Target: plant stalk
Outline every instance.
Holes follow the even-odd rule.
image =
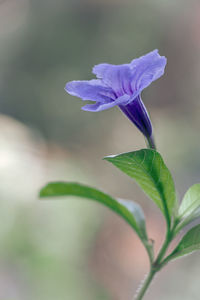
[[[141,300],[145,294],[155,275],[167,262],[167,259],[165,264],[165,260],[162,261],[163,257],[164,257],[166,252],[173,237],[173,233],[174,229],[171,230],[173,231],[169,230],[167,232],[166,237],[164,242],[155,261],[152,263],[151,261],[151,266],[150,271],[144,282],[139,290],[139,293],[136,295],[135,300]]]
[[[169,233],[166,235],[166,238],[160,251],[154,264],[157,265],[159,265],[167,250],[169,246],[170,240],[171,242],[171,237]]]
[[[157,271],[154,269],[152,267],[149,273],[144,281],[144,282],[139,290],[139,291],[136,296],[135,299],[135,300],[139,300],[143,299],[144,294],[145,294],[150,284],[151,283],[154,276]]]

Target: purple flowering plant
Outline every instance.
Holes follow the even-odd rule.
[[[138,236],[146,249],[150,265],[149,272],[135,296],[136,300],[142,299],[156,273],[159,271],[170,261],[183,256],[200,249],[200,225],[194,226],[186,233],[169,254],[167,252],[170,244],[183,228],[200,216],[200,184],[195,184],[191,186],[184,196],[180,204],[177,197],[173,179],[170,172],[164,162],[161,155],[156,149],[151,120],[144,104],[141,98],[141,92],[154,81],[163,75],[166,64],[166,58],[159,55],[158,50],[155,50],[139,58],[132,60],[129,64],[113,65],[105,63],[94,66],[93,71],[97,78],[86,81],[71,81],[66,84],[65,89],[69,94],[81,98],[83,101],[88,100],[96,103],[86,104],[81,108],[86,111],[98,112],[117,106],[128,118],[143,134],[147,143],[147,148],[136,151],[115,155],[105,157],[104,159],[112,164],[129,176],[133,178],[150,199],[157,205],[166,221],[166,230],[165,239],[158,254],[154,254],[154,244],[146,231],[145,217],[141,208],[136,202],[114,198],[107,194],[97,189],[77,183],[71,182],[51,182],[41,189],[40,193],[40,197],[74,196],[88,199],[99,202],[108,207],[123,218],[132,228]]]
[[[118,106],[121,110],[137,127],[144,135],[146,137],[147,141],[151,148],[155,148],[153,136],[151,120],[141,98],[141,92],[154,81],[163,75],[166,63],[166,57],[158,55],[158,50],[155,50],[139,58],[135,59],[128,64],[116,65],[107,64],[105,63],[94,66],[93,71],[97,78],[89,81],[72,81],[66,84],[65,90],[70,94],[78,97],[85,101],[86,100],[96,101],[96,104],[86,104],[81,108],[86,111],[96,112],[108,109],[114,106]]]

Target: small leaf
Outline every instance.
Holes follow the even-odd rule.
[[[177,207],[177,202],[174,184],[172,177],[163,160],[160,154],[154,150],[147,149],[143,149],[138,151],[133,152],[125,153],[118,155],[105,157],[106,160],[112,163],[122,171],[131,177],[134,178],[139,185],[143,190],[156,204],[160,209],[166,218],[169,226],[171,217],[173,216]]]
[[[88,186],[76,183],[55,182],[47,184],[44,188],[41,189],[40,193],[40,197],[47,197],[70,196],[75,196],[83,198],[87,198],[101,203],[105,205],[119,215],[133,228],[140,238],[144,244],[146,248],[151,247],[148,243],[148,239],[147,235],[146,230],[144,215],[141,209],[138,204],[124,200],[116,200],[110,196],[94,188],[88,187]]]
[[[184,227],[192,222],[199,217],[200,217],[200,184],[194,184],[194,185],[190,187],[184,196],[184,197],[179,208],[178,215],[178,219],[177,217],[178,222],[179,222],[177,227],[176,228],[176,233],[180,232]]]
[[[168,256],[166,260],[168,261],[188,254],[192,253],[192,252],[200,249],[200,224],[199,224],[187,232],[173,252]]]
[[[185,218],[192,214],[193,213],[200,207],[200,184],[196,184],[192,186],[188,189],[188,190],[184,196],[184,197],[179,208],[179,217],[181,218]]]

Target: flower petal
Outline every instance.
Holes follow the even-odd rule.
[[[130,67],[132,71],[132,79],[131,86],[133,91],[133,95],[135,96],[148,86],[154,81],[163,75],[167,60],[164,56],[160,56],[157,49],[139,58],[135,59],[130,63]]]
[[[94,74],[99,78],[108,86],[112,88],[115,93],[117,97],[121,96],[126,93],[127,94],[131,95],[132,94],[131,83],[131,72],[130,68],[128,64],[117,65],[113,65],[104,63],[94,66],[93,71]]]
[[[72,81],[67,83],[65,87],[65,90],[71,95],[79,97],[83,100],[89,100],[96,101],[104,103],[106,103],[110,101],[115,99],[114,93],[113,93],[112,89],[104,85],[101,80],[91,80],[89,81]]]
[[[117,105],[126,105],[129,101],[130,96],[126,94],[113,101],[108,102],[110,103],[104,103],[98,102],[94,104],[87,104],[81,108],[83,109],[81,110],[96,112],[108,109]]]

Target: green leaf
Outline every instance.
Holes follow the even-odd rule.
[[[123,218],[135,231],[138,235],[145,246],[149,254],[151,250],[151,245],[149,244],[147,235],[146,231],[145,220],[144,215],[139,205],[133,202],[130,202],[126,200],[117,200],[106,194],[94,188],[88,187],[88,186],[76,183],[54,182],[48,184],[43,188],[41,189],[40,193],[40,197],[47,197],[70,196],[75,196],[83,198],[87,198],[101,203],[108,207]]]
[[[181,218],[185,218],[194,213],[200,206],[200,184],[196,184],[192,186],[191,186],[188,190],[184,196],[184,197],[179,208],[179,217]]]
[[[200,216],[200,184],[194,184],[194,185],[190,187],[184,196],[184,197],[179,208],[177,220],[178,220],[178,223],[176,229],[176,234],[183,228],[190,223]]]
[[[160,154],[154,150],[148,149],[142,149],[142,150],[111,156],[105,157],[105,159],[113,164],[117,167],[122,171],[134,179],[148,196],[153,200],[160,209],[164,215],[168,223],[169,227],[171,216],[173,216],[177,207],[177,202],[175,189],[174,184],[172,177],[163,160]]]
[[[195,251],[200,249],[200,224],[199,224],[187,232],[173,252],[166,258],[167,261],[189,254]]]

